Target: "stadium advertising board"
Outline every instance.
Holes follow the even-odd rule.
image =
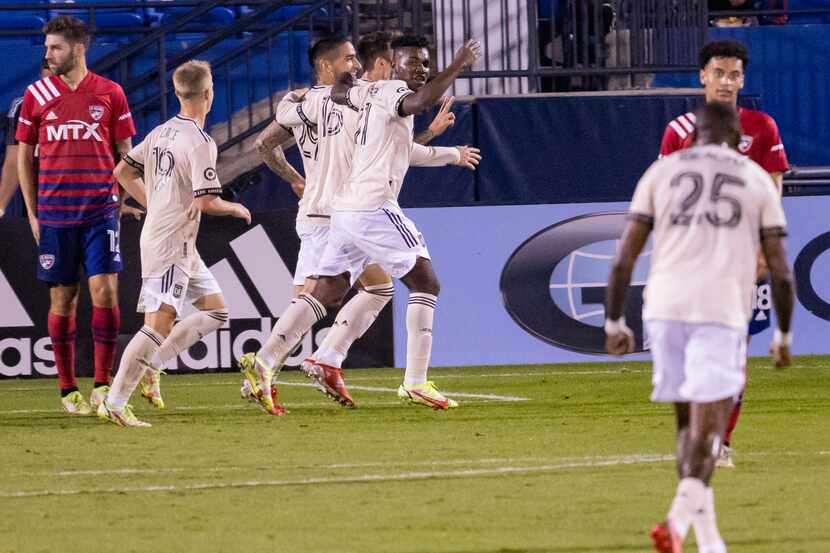
[[[204,217],[197,247],[222,288],[232,317],[228,325],[203,339],[176,359],[169,368],[180,372],[236,370],[234,359],[255,348],[267,338],[276,319],[291,301],[293,271],[295,267],[299,244],[294,228],[295,211],[287,210],[256,216],[249,227],[239,220]],[[0,251],[0,377],[56,375],[56,371],[46,321],[49,306],[47,286],[35,280],[36,250],[27,221],[23,219],[0,219],[0,235],[3,245]],[[141,326],[144,318],[135,311],[140,286],[139,237],[141,223],[125,220],[122,225],[120,245],[125,267],[119,281],[119,295],[122,317],[119,352]],[[393,360],[391,308],[386,308],[364,339],[355,344],[346,366],[390,366]],[[89,297],[83,285],[78,314],[77,371],[79,375],[91,375],[92,350],[89,323]],[[286,363],[290,366],[298,365],[321,341],[333,321],[332,314],[310,332]]]
[[[442,285],[435,321],[432,364],[436,366],[515,364],[596,361],[602,355],[605,287],[616,246],[624,224],[625,203],[594,203],[584,204],[414,209],[406,210],[425,237]],[[795,268],[799,296],[794,321],[794,353],[807,354],[830,353],[826,335],[830,327],[830,231],[825,221],[830,197],[792,197],[784,200],[789,223],[788,255]],[[648,244],[635,269],[625,318],[636,332],[639,351],[648,347],[641,320],[642,294],[648,269],[650,245]],[[405,303],[397,302],[395,309],[395,335],[397,343],[405,343]],[[768,329],[756,337],[750,347],[750,355],[765,355],[772,332]],[[756,305],[769,306],[769,287],[760,287],[755,297]],[[400,347],[396,352],[396,366],[405,364],[405,351]],[[399,283],[397,293],[405,293]]]

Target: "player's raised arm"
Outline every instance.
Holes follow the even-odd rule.
[[[473,39],[467,41],[457,52],[450,66],[440,73],[433,79],[416,92],[404,98],[399,107],[400,116],[416,115],[428,109],[440,100],[443,94],[448,90],[460,73],[472,65],[479,56],[481,47],[477,40]]]

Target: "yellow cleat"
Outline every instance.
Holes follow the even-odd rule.
[[[431,380],[425,383],[418,385],[401,385],[397,393],[399,398],[414,404],[427,406],[437,410],[444,410],[458,407],[458,403],[440,393],[435,385]]]

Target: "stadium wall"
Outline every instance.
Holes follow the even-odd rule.
[[[583,353],[602,350],[605,288],[617,239],[621,234],[627,202],[552,205],[416,209],[406,210],[426,239],[442,287],[435,318],[432,366],[451,366],[554,363],[611,360],[607,355]],[[794,319],[794,354],[830,354],[827,334],[830,327],[830,238],[825,216],[830,208],[830,196],[784,198],[784,207],[789,221],[788,256],[795,266],[798,298]],[[647,273],[649,244],[633,275],[627,317],[642,347],[644,339],[640,317],[643,285]],[[395,302],[395,344],[406,344],[405,303]],[[766,355],[772,330],[766,330],[751,342],[750,355]],[[405,366],[405,348],[395,348],[395,366]],[[769,307],[769,294],[761,289],[756,296],[756,304]],[[396,298],[406,297],[404,287],[397,283]]]

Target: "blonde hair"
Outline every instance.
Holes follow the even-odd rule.
[[[175,71],[173,75],[173,82],[176,94],[183,100],[189,100],[194,98],[209,88],[212,83],[211,67],[209,62],[200,60],[191,60],[179,66]]]

